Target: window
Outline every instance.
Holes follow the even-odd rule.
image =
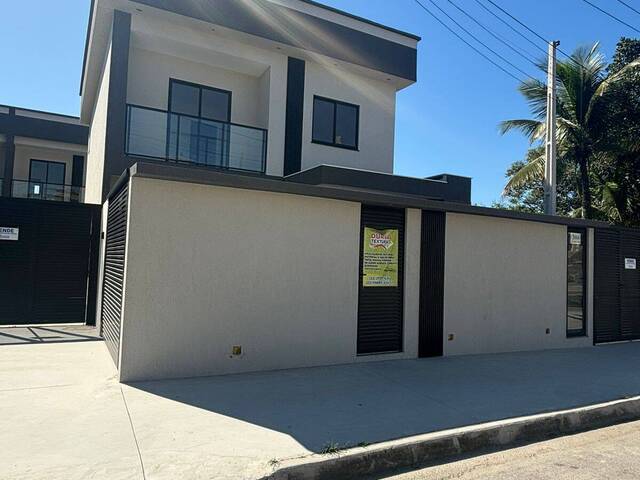
[[[30,163],[28,190],[28,197],[33,198],[40,198],[54,200],[64,197],[64,189],[66,169],[65,163],[32,159]]]
[[[314,100],[312,138],[312,142],[321,144],[350,149],[358,150],[359,122],[359,106],[315,96]]]
[[[171,80],[170,87],[170,111],[173,113],[223,122],[229,122],[231,113],[231,92],[175,80]]]
[[[582,336],[586,335],[586,231],[581,229],[569,229],[568,234],[567,249],[568,253],[567,262],[567,336]]]
[[[176,160],[216,166],[225,166],[228,160],[229,125],[231,113],[231,92],[171,79],[170,85],[169,100],[170,119],[168,129],[167,156]]]

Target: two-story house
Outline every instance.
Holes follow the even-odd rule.
[[[470,206],[470,179],[448,174],[422,179],[393,175],[396,93],[416,82],[418,37],[306,0],[93,0],[82,77],[81,121],[90,125],[85,199],[103,205],[99,325],[123,380],[202,375],[426,356],[593,345],[593,223]]]
[[[81,119],[91,125],[88,166],[87,199],[100,204],[117,177],[137,159],[144,158],[284,177],[323,164],[391,174],[393,169],[396,92],[416,82],[416,50],[419,38],[309,1],[233,1],[120,1],[94,0],[83,71]]]

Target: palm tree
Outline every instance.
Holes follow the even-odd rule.
[[[596,43],[590,47],[578,47],[567,60],[557,62],[557,126],[558,162],[567,166],[576,166],[565,171],[577,170],[576,188],[581,201],[580,215],[584,218],[592,218],[592,199],[590,165],[598,156],[598,139],[603,138],[602,131],[604,127],[602,113],[608,87],[619,82],[630,69],[640,65],[640,60],[632,62],[615,74],[607,76],[606,63],[603,54],[599,52],[599,44]],[[519,130],[529,138],[531,144],[538,144],[544,141],[546,132],[545,121],[547,106],[547,84],[537,79],[530,79],[521,83],[519,90],[527,101],[534,119],[518,119],[501,122],[500,129],[502,135],[512,130]],[[544,154],[529,161],[509,178],[505,191],[521,186],[533,180],[544,178]],[[546,59],[538,63],[540,69],[546,73],[547,65]]]

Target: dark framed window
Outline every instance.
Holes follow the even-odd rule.
[[[170,114],[167,137],[167,157],[178,160],[216,166],[225,166],[228,162],[232,93],[228,91],[178,80],[171,79],[169,91],[169,110]]]
[[[587,276],[587,235],[585,229],[568,228],[567,250],[567,337],[586,335],[586,293],[587,284],[586,280]]]
[[[64,185],[66,172],[66,163],[40,160],[31,159],[30,166],[29,181],[34,182],[58,185]]]
[[[222,122],[230,122],[231,114],[231,102],[232,92],[211,87],[191,83],[180,80],[170,79],[169,104],[169,111],[173,113]]]
[[[64,195],[66,170],[66,163],[60,162],[31,159],[29,171],[28,194],[28,198],[40,198],[52,200],[64,199]]]
[[[358,149],[359,135],[359,106],[318,96],[314,96],[312,135],[312,142],[325,145],[356,150]]]

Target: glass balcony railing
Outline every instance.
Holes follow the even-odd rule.
[[[132,105],[127,105],[126,155],[145,157],[236,170],[264,173],[266,164],[267,138],[267,130],[230,123],[210,120]]]
[[[68,202],[83,202],[84,187],[70,185],[54,184],[34,181],[16,180],[12,180],[11,196],[14,198],[26,198],[55,201]]]

